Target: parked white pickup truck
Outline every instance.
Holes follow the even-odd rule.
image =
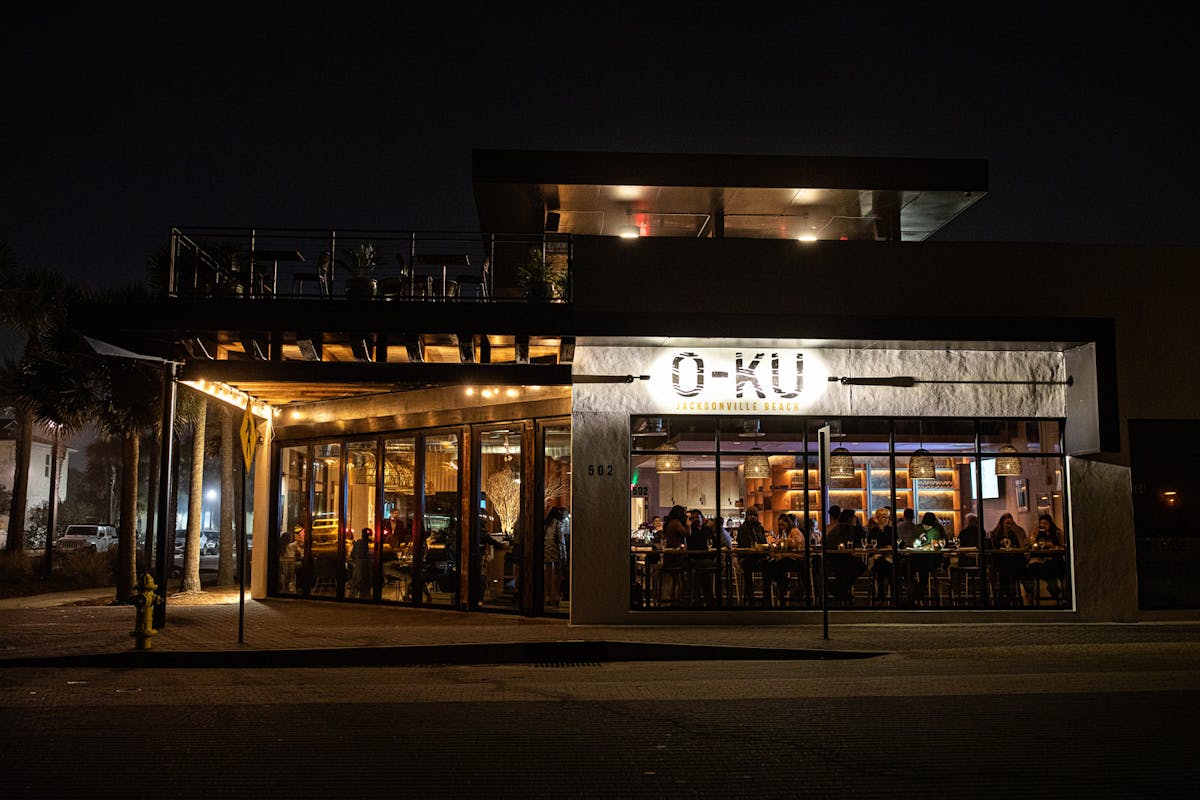
[[[117,533],[114,526],[97,524],[76,524],[67,526],[63,535],[55,543],[55,547],[61,551],[76,551],[90,548],[98,552],[105,552],[117,546]]]

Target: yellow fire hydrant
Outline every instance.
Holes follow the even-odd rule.
[[[158,597],[154,591],[157,587],[151,575],[146,572],[139,581],[139,594],[134,595],[129,601],[135,606],[135,628],[130,634],[135,640],[135,649],[142,650],[150,650],[152,645],[152,638],[157,632],[153,627],[153,613]]]

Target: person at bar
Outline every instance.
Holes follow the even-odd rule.
[[[738,563],[742,577],[741,581],[743,601],[746,605],[756,605],[753,586],[753,573],[763,574],[763,591],[758,603],[766,606],[770,591],[767,585],[765,574],[767,556],[763,550],[767,542],[767,534],[760,521],[757,509],[752,507],[745,512],[745,520],[738,529],[737,546],[740,552]]]
[[[769,537],[769,544],[775,546],[776,552],[768,565],[770,575],[764,574],[765,591],[770,584],[775,587],[775,605],[785,606],[789,598],[789,574],[796,574],[799,580],[798,593],[804,597],[808,596],[806,581],[806,569],[803,562],[805,545],[803,534],[797,525],[794,517],[788,512],[778,514],[774,536]]]
[[[988,545],[993,551],[992,562],[995,566],[994,575],[997,606],[1012,606],[1020,604],[1020,594],[1017,588],[1018,582],[1024,578],[1025,562],[1021,550],[1027,537],[1024,530],[1015,521],[1012,514],[1007,512],[1001,515],[996,525],[988,534]]]
[[[852,599],[852,588],[855,581],[866,569],[865,564],[853,553],[859,529],[856,524],[857,515],[853,508],[845,508],[840,511],[839,522],[826,534],[823,555],[826,560],[826,571],[827,589],[832,597],[837,600],[848,602]]]
[[[687,512],[688,533],[686,541],[689,575],[692,587],[692,595],[691,602],[696,603],[695,593],[698,586],[703,606],[711,606],[714,602],[714,589],[713,584],[716,568],[715,555],[712,551],[716,544],[712,526],[707,523],[701,511],[693,508]]]
[[[1031,544],[1030,556],[1025,575],[1025,593],[1036,605],[1039,581],[1044,581],[1049,595],[1057,604],[1061,591],[1059,581],[1065,566],[1062,555],[1056,551],[1062,546],[1061,532],[1050,515],[1043,513],[1038,518],[1038,526]]]
[[[893,528],[891,524],[891,508],[884,506],[877,509],[871,517],[865,532],[863,545],[867,552],[866,564],[874,590],[875,599],[882,599],[888,597],[888,590],[893,578],[894,568],[889,556],[883,551],[893,547]]]

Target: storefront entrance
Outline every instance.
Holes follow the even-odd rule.
[[[271,583],[272,594],[526,614],[566,614],[570,595],[570,421],[566,418],[517,420],[320,441],[280,443],[277,452],[277,503]]]

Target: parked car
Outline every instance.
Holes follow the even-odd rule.
[[[79,551],[89,549],[99,552],[105,552],[117,546],[117,532],[114,526],[101,524],[75,524],[67,526],[64,533],[55,543],[55,547],[62,552]]]
[[[200,544],[199,551],[201,556],[212,555],[218,553],[220,532],[213,530],[201,530],[200,535]],[[175,541],[175,556],[180,559],[184,553],[187,536],[187,529],[177,529]]]

